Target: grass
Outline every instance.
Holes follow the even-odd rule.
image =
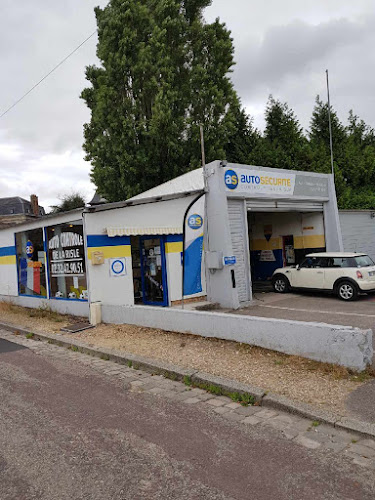
[[[247,393],[230,392],[217,385],[209,383],[199,382],[194,382],[190,376],[185,376],[183,380],[184,384],[189,387],[194,388],[198,388],[204,390],[209,393],[218,396],[222,395],[228,397],[234,401],[239,403],[244,406],[253,405],[255,402],[255,398],[251,395]]]
[[[29,317],[41,319],[42,318],[48,319],[55,322],[62,322],[64,321],[64,317],[60,314],[54,311],[48,306],[41,306],[38,308],[32,309],[28,312]]]
[[[317,427],[322,423],[318,421],[313,421],[311,425],[313,426],[311,427]]]
[[[32,339],[34,337],[34,333],[28,333],[26,336],[27,339]]]

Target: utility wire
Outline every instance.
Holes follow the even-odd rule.
[[[40,80],[14,103],[0,115],[0,119],[3,117],[11,110],[17,105],[36,88],[45,80],[56,70],[68,59],[76,52],[89,40],[96,34],[97,30],[96,30],[89,36],[79,45],[70,53],[63,59],[50,71]]]

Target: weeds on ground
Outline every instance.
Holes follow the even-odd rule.
[[[27,339],[32,339],[34,337],[34,333],[28,333],[26,336]]]
[[[247,393],[230,392],[217,385],[208,383],[200,382],[194,382],[190,376],[185,376],[183,380],[184,384],[192,388],[198,388],[204,390],[209,393],[218,396],[222,395],[231,398],[235,402],[237,402],[244,406],[252,405],[255,404],[255,398],[251,395]]]
[[[30,317],[35,318],[44,318],[57,322],[63,322],[64,320],[63,316],[58,313],[54,311],[48,306],[39,306],[41,307],[35,309],[31,309],[28,314]]]

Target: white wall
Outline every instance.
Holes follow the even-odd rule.
[[[312,322],[305,322],[212,312],[190,311],[172,308],[156,308],[145,306],[122,307],[110,306],[102,306],[102,321],[120,324],[124,323],[167,330],[235,341],[312,359],[342,365],[357,370],[364,370],[373,360],[372,331],[357,328]]]
[[[6,229],[0,230],[0,294],[5,295],[14,296],[18,296],[18,287],[17,274],[15,240],[13,227],[12,229]],[[12,253],[14,255],[4,255]]]

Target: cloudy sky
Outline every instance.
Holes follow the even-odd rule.
[[[264,108],[269,94],[289,103],[298,116],[303,126],[307,129],[316,94],[325,95],[325,69],[329,68],[333,103],[342,120],[346,119],[348,111],[352,109],[375,128],[375,32],[374,27],[375,15],[373,0],[269,0],[260,2],[253,0],[214,0],[206,12],[208,22],[219,16],[231,30],[236,49],[236,64],[233,79],[243,104],[252,116],[257,127],[262,128]],[[28,198],[31,193],[39,194],[40,203],[46,207],[58,202],[58,197],[77,189],[89,200],[95,190],[89,179],[90,165],[84,161],[82,126],[89,118],[89,112],[78,96],[85,86],[84,67],[95,62],[96,37],[94,37],[23,101],[0,120],[0,197],[18,195]],[[64,0],[60,2],[44,0],[1,0],[0,33],[0,114],[6,109],[81,42],[95,30],[94,6],[107,4],[107,0]]]

